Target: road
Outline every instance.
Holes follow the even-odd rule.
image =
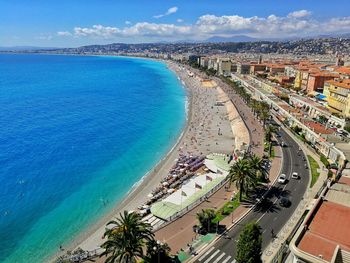
[[[223,237],[218,240],[215,244],[200,254],[195,262],[206,263],[228,263],[235,262],[236,246],[239,235],[245,224],[254,221],[258,222],[262,230],[263,241],[262,246],[263,251],[273,239],[272,235],[277,234],[292,215],[302,198],[308,186],[309,178],[309,172],[305,167],[304,155],[295,141],[285,132],[281,129],[278,133],[281,136],[277,138],[279,142],[284,141],[287,146],[282,148],[283,160],[281,173],[286,174],[288,179],[287,184],[283,185],[276,183],[271,189],[266,199],[248,214],[247,217],[232,229]],[[287,196],[291,202],[290,206],[286,208],[280,206],[277,199],[281,196]],[[290,178],[293,172],[297,172],[300,177],[298,180]]]

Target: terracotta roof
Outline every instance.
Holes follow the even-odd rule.
[[[323,125],[317,122],[313,121],[304,121],[304,124],[307,126],[316,133],[319,134],[330,134],[334,133],[334,130],[330,129],[325,129],[327,128]]]
[[[344,79],[340,81],[331,80],[327,81],[326,82],[335,86],[341,87],[343,88],[350,89],[350,79]]]
[[[340,67],[334,70],[339,73],[349,75],[350,77],[350,67]]]
[[[335,249],[337,245],[346,250],[350,250],[350,238],[349,240],[350,232],[350,208],[328,201],[323,201],[321,205],[315,214],[306,232],[299,243],[298,248],[317,257],[321,255],[326,262],[331,260]]]

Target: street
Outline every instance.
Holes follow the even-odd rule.
[[[277,138],[280,144],[283,141],[286,145],[283,149],[283,161],[281,173],[285,173],[288,179],[287,184],[281,184],[277,183],[271,189],[265,200],[260,203],[247,215],[245,219],[228,232],[225,236],[221,238],[214,244],[197,256],[196,262],[213,263],[220,263],[235,262],[236,246],[240,232],[247,223],[254,221],[258,222],[261,228],[263,240],[262,243],[262,250],[264,250],[292,215],[302,198],[308,186],[309,180],[309,172],[305,167],[304,155],[295,141],[281,129],[278,133],[281,136]],[[279,205],[278,200],[280,196],[288,197],[291,202],[290,206],[286,208]],[[298,179],[291,179],[292,172],[297,172],[300,178]]]

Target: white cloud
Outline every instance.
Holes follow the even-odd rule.
[[[169,40],[181,40],[185,39],[190,40],[204,40],[213,36],[232,36],[242,34],[259,38],[274,38],[298,36],[309,36],[326,33],[341,33],[350,31],[350,17],[333,18],[325,21],[319,21],[312,18],[309,11],[305,10],[300,10],[288,14],[287,16],[282,16],[270,15],[266,17],[260,17],[256,16],[250,17],[246,17],[235,15],[218,16],[210,14],[200,16],[194,24],[190,25],[180,25],[161,23],[138,22],[132,25],[127,23],[125,27],[117,27],[98,25],[94,25],[91,27],[75,27],[73,32],[62,31],[57,33],[57,35],[66,36],[70,34],[75,37],[88,37],[104,39],[134,39],[138,41]],[[177,9],[169,9],[167,13],[176,12]],[[177,23],[181,23],[183,19],[177,19]]]
[[[174,6],[176,7],[172,7],[167,10],[168,11],[163,14],[152,16],[157,19],[158,19],[162,17],[170,15],[176,13],[178,11],[178,7]]]
[[[300,18],[307,17],[311,15],[311,12],[306,10],[300,10],[296,11],[289,13],[287,17],[292,18]]]
[[[57,35],[60,36],[72,36],[72,34],[70,32],[66,31],[61,31],[57,32]]]
[[[74,30],[74,35],[77,36],[88,36],[105,38],[106,39],[111,38],[117,34],[120,33],[120,29],[119,29],[115,27],[111,27],[107,26],[107,27],[100,25],[93,25],[92,28],[87,28],[75,27]]]
[[[179,23],[181,23],[185,21],[182,19],[179,19],[175,20]]]
[[[129,21],[125,21],[126,26],[127,25],[130,25],[132,23]]]

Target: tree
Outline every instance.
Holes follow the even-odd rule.
[[[259,119],[263,122],[263,126],[265,127],[266,121],[270,119],[270,115],[269,111],[265,110],[261,110],[263,111],[260,111],[259,115]]]
[[[151,242],[154,238],[154,235],[151,228],[151,225],[142,221],[141,216],[133,212],[131,214],[124,210],[124,214],[120,213],[120,217],[115,220],[109,222],[107,226],[114,225],[110,228],[106,228],[104,236],[109,239],[100,246],[106,250],[100,256],[107,256],[106,263],[123,262],[136,262],[138,258],[144,258],[143,249],[147,242]]]
[[[237,245],[237,254],[236,259],[238,263],[262,263],[261,257],[262,251],[261,253],[262,241],[262,235],[260,227],[257,223],[253,222],[246,225],[240,234],[239,239]]]
[[[235,182],[236,186],[239,190],[239,200],[242,201],[242,194],[245,193],[247,194],[247,191],[251,188],[255,186],[257,182],[257,178],[248,160],[246,159],[243,159],[236,161],[232,166],[228,175],[230,182]]]
[[[257,178],[261,178],[264,174],[263,162],[262,158],[258,157],[257,155],[253,154],[249,159],[249,164],[253,170],[256,175]]]
[[[146,263],[157,263],[161,262],[168,263],[172,262],[172,258],[169,254],[171,249],[167,243],[162,243],[156,240],[152,240],[147,243],[147,254],[143,261]]]
[[[199,211],[197,214],[197,219],[198,219],[200,224],[202,228],[207,230],[209,232],[213,225],[213,220],[216,216],[216,214],[214,209],[202,209],[200,213]]]
[[[277,130],[277,128],[276,127],[272,125],[268,125],[265,130],[265,139],[269,144],[269,156],[271,156],[272,144],[272,134],[276,132]]]

